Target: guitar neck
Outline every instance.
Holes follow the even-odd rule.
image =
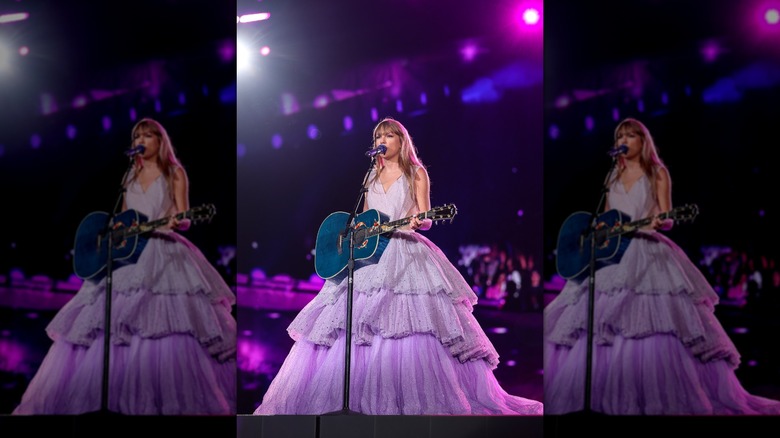
[[[124,228],[114,231],[114,241],[121,240],[140,234],[152,231],[155,229],[165,225],[174,217],[178,220],[182,220],[188,216],[189,211],[178,213],[178,214],[165,217],[152,221],[134,224]]]
[[[400,219],[393,221],[387,222],[369,230],[367,233],[366,238],[371,237],[377,235],[384,234],[395,230],[410,223],[412,218],[416,217],[421,220],[426,219],[428,212],[424,212],[419,214]]]
[[[615,236],[621,234],[632,232],[643,227],[649,225],[656,218],[663,220],[669,218],[673,216],[673,211],[669,211],[654,216],[650,216],[645,218],[630,222],[609,230],[607,238]]]

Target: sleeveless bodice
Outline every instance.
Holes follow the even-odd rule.
[[[173,201],[169,193],[168,185],[165,178],[161,173],[150,185],[144,193],[139,181],[135,180],[130,183],[126,192],[126,200],[127,208],[136,210],[147,216],[150,221],[158,219],[167,215],[173,205]]]
[[[630,190],[626,191],[623,183],[617,179],[609,186],[608,200],[610,209],[616,209],[629,215],[632,220],[642,219],[658,212],[658,207],[656,202],[653,198],[649,178],[644,174],[632,185]]]
[[[369,184],[367,195],[368,208],[377,210],[388,215],[390,221],[396,220],[406,217],[410,214],[414,214],[418,211],[410,211],[414,204],[411,194],[409,185],[405,176],[401,175],[398,179],[391,184],[386,193],[381,182],[377,179]],[[374,178],[374,172],[372,171],[369,181]]]

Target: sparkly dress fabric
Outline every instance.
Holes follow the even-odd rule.
[[[602,267],[596,271],[594,312],[590,410],[611,415],[747,415],[780,414],[780,402],[749,394],[738,381],[734,371],[740,363],[740,355],[713,312],[720,298],[680,247],[659,232],[642,231],[633,236],[619,263]],[[545,412],[551,415],[583,411],[586,370],[589,284],[586,279],[579,283],[570,279],[559,294],[545,309]],[[652,196],[649,179],[644,175],[627,192],[620,181],[612,183],[608,196],[609,207],[627,213],[633,221],[661,213]]]
[[[234,293],[196,246],[176,232],[154,231],[135,263],[117,267],[112,275],[111,333],[109,357],[108,410],[125,415],[234,415],[236,411],[236,322],[231,312],[235,299]],[[80,289],[56,315],[45,330],[53,343],[13,414],[82,414],[101,410],[102,394],[106,281],[104,277],[99,282],[85,281]],[[131,182],[126,193],[127,206],[147,216],[150,221],[166,216],[172,204],[164,177],[160,176],[144,191],[137,182]]]
[[[492,372],[499,362],[498,354],[472,314],[477,298],[468,284],[439,248],[419,233],[396,230],[378,261],[355,270],[353,288],[353,311],[349,407],[351,411],[375,415],[468,414],[495,415],[542,415],[541,402],[507,394],[501,387]],[[258,415],[291,414],[317,415],[341,410],[344,402],[345,329],[347,284],[346,278],[339,282],[328,280],[316,297],[305,306],[288,327],[288,333],[296,341],[254,414]],[[390,186],[386,194],[378,181],[371,184],[366,195],[368,207],[387,214],[390,221],[406,217],[413,204],[406,179],[402,176]]]

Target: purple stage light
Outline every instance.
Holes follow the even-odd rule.
[[[571,101],[569,96],[564,95],[559,97],[555,100],[555,107],[561,109],[568,107],[570,105]]]
[[[559,138],[560,134],[560,130],[558,126],[553,124],[549,128],[548,134],[550,138],[554,140]]]
[[[283,143],[283,138],[281,134],[275,134],[272,136],[271,143],[273,148],[275,149],[279,149],[282,147]]]
[[[351,117],[349,116],[345,116],[343,119],[343,126],[346,131],[351,131],[353,127],[353,121]]]
[[[77,128],[73,125],[69,124],[66,128],[66,135],[69,140],[74,140],[77,134]]]
[[[86,106],[88,101],[87,100],[86,96],[82,95],[78,95],[80,96],[75,97],[72,103],[72,107],[75,108],[82,108]]]
[[[328,106],[329,100],[328,96],[324,95],[321,95],[316,97],[312,105],[316,108],[324,108]]]
[[[31,136],[30,141],[30,145],[33,149],[37,149],[41,146],[42,142],[42,139],[40,135],[36,133]]]
[[[591,116],[586,116],[584,121],[585,127],[587,131],[591,131],[594,129],[595,123],[594,118]]]
[[[219,58],[224,62],[229,62],[236,58],[236,49],[234,41],[226,41],[219,47],[218,52]]]
[[[708,41],[701,47],[700,52],[702,57],[705,62],[710,63],[716,61],[721,51],[720,47],[716,42],[712,41]]]
[[[101,118],[101,122],[103,130],[107,132],[111,129],[112,123],[110,116],[106,116],[105,115]]]
[[[378,121],[378,110],[375,108],[371,108],[370,112],[371,120],[375,122]]]
[[[311,140],[315,140],[319,138],[320,138],[321,134],[319,129],[318,129],[316,125],[310,124],[307,128],[307,135]]]
[[[240,158],[244,157],[246,154],[246,146],[243,144],[239,143],[237,146],[237,157]]]
[[[257,280],[262,280],[266,278],[266,274],[262,269],[258,268],[253,268],[250,274],[250,275],[253,282]]]

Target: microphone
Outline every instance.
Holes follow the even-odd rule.
[[[621,145],[619,146],[614,148],[609,151],[608,150],[608,155],[613,158],[619,155],[624,154],[628,152],[628,146],[626,145]]]
[[[128,157],[132,157],[139,154],[143,154],[144,153],[146,149],[144,145],[140,145],[133,148],[127,150],[125,153]]]
[[[377,155],[378,154],[382,154],[386,153],[387,149],[386,145],[382,144],[366,152],[365,155],[368,157],[373,157]]]

